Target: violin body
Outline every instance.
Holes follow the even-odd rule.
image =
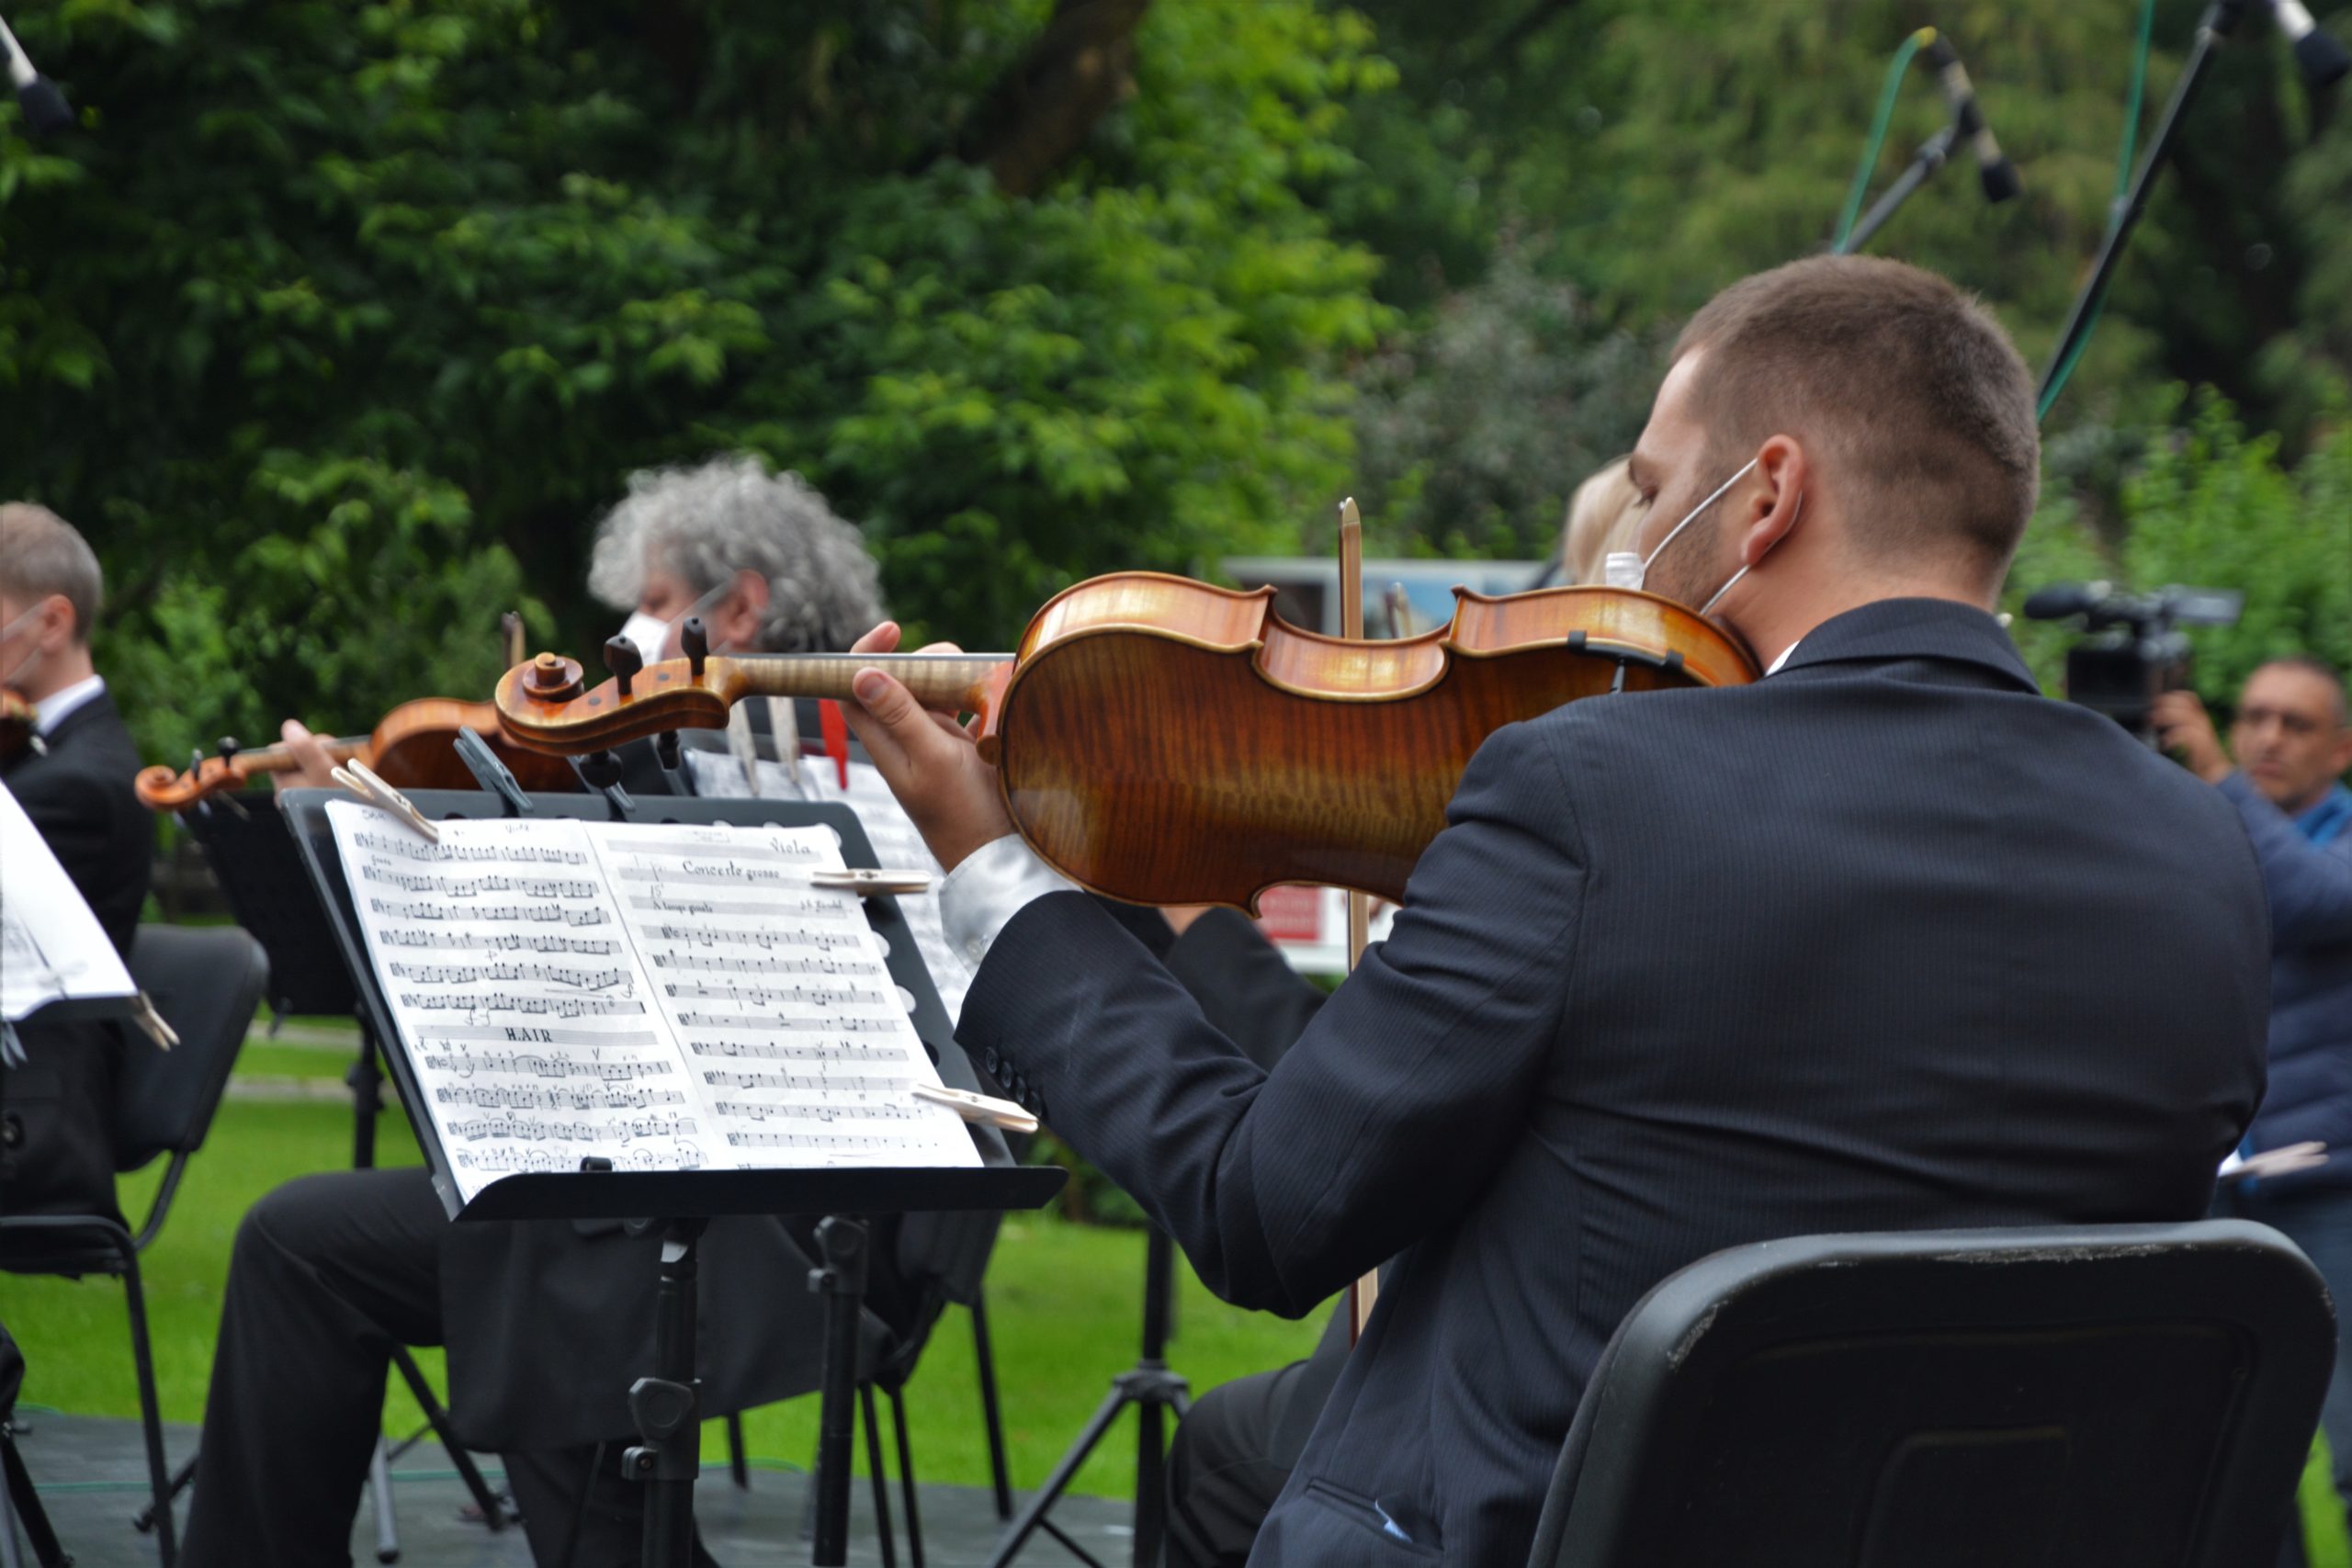
[[[1254,910],[1259,894],[1277,883],[1329,884],[1399,900],[1411,867],[1443,827],[1445,807],[1476,749],[1494,730],[1581,698],[1672,687],[1741,684],[1757,677],[1745,649],[1688,608],[1652,594],[1604,588],[1562,588],[1493,598],[1460,588],[1448,626],[1397,641],[1335,638],[1292,626],[1272,614],[1272,588],[1239,592],[1159,573],[1123,572],[1080,582],[1046,604],[1012,655],[697,656],[643,666],[588,690],[581,665],[550,653],[512,669],[498,685],[496,707],[510,740],[536,751],[581,753],[680,728],[724,726],[731,703],[754,694],[846,697],[857,670],[892,669],[929,707],[974,713],[977,744],[997,768],[1013,823],[1042,856],[1082,886],[1122,899],[1150,904],[1218,903]]]
[[[428,697],[403,704],[390,711],[367,739],[322,739],[330,758],[339,763],[356,758],[396,788],[475,789],[478,784],[457,753],[453,743],[460,728],[481,733],[526,790],[571,790],[578,786],[568,762],[511,744],[501,730],[492,704]],[[203,759],[183,774],[161,765],[142,770],[133,782],[138,799],[153,811],[181,810],[218,794],[242,789],[270,773],[297,771],[295,760],[281,743]]]
[[[1155,573],[1125,573],[1076,585],[1043,607],[979,714],[978,744],[998,768],[1013,821],[1040,855],[1080,884],[1115,897],[1144,903],[1219,903],[1255,910],[1258,895],[1277,883],[1329,884],[1401,901],[1408,874],[1445,824],[1445,810],[1474,752],[1494,730],[1585,697],[1680,686],[1740,684],[1755,679],[1755,664],[1733,640],[1681,605],[1649,594],[1599,588],[1562,588],[1494,598],[1460,588],[1451,625],[1408,639],[1346,640],[1302,630],[1272,614],[1272,587],[1243,593]]]

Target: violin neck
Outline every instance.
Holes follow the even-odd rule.
[[[1008,654],[821,654],[735,656],[733,661],[743,674],[749,694],[853,699],[851,682],[859,670],[877,667],[902,682],[920,703],[935,709],[976,710],[979,693],[993,673],[1013,657]]]

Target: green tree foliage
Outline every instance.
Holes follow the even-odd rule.
[[[1558,550],[1567,499],[1585,476],[1630,448],[1644,421],[1657,374],[1658,346],[1651,338],[1605,326],[1571,285],[1537,276],[1516,248],[1505,245],[1484,278],[1449,296],[1425,324],[1363,364],[1355,378],[1363,397],[1357,417],[1361,453],[1356,485],[1376,547],[1388,552],[1509,558],[1546,558]]]
[[[1370,348],[1388,318],[1368,295],[1376,259],[1332,238],[1315,198],[1355,167],[1338,138],[1348,99],[1387,80],[1362,23],[1296,0],[1193,0],[1151,8],[1133,40],[1134,86],[1034,197],[1005,196],[987,170],[1005,81],[1057,14],[1042,0],[671,6],[540,0],[254,1],[230,6],[73,0],[17,17],[26,42],[72,91],[87,129],[43,148],[1,118],[0,473],[85,526],[105,558],[121,615],[106,645],[147,750],[160,755],[291,712],[349,728],[422,691],[481,695],[496,670],[495,612],[522,603],[539,634],[581,648],[608,617],[582,601],[582,546],[628,468],[746,446],[802,471],[868,529],[897,606],[921,625],[978,643],[1007,638],[1042,598],[1078,575],[1130,565],[1179,569],[1227,547],[1282,547],[1344,480],[1352,442],[1338,357]]]

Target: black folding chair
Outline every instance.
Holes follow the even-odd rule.
[[[1605,1351],[1572,1426],[1539,1525],[1532,1568],[2249,1568],[2275,1558],[2334,1361],[2333,1314],[2324,1284],[2302,1254],[2271,1229],[2238,1221],[2198,1224],[1819,1236],[1747,1246],[1706,1258],[1663,1280],[1629,1313]]]
[[[125,1053],[115,1113],[114,1145],[117,1173],[134,1172],[163,1154],[170,1158],[146,1218],[135,1235],[111,1217],[93,1215],[0,1215],[0,1229],[17,1239],[0,1266],[18,1274],[118,1274],[124,1284],[160,1554],[166,1568],[175,1561],[175,1540],[168,1503],[170,1492],[139,1258],[166,1219],[190,1156],[201,1146],[267,981],[267,960],[254,937],[235,927],[199,929],[151,925],[140,927],[128,964],[132,977],[180,1038],[171,1051],[155,1049],[141,1037]]]

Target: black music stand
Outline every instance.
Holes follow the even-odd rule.
[[[692,1485],[700,1467],[695,1335],[696,1244],[708,1219],[733,1214],[819,1214],[821,1258],[809,1283],[825,1297],[826,1322],[812,1563],[828,1568],[845,1563],[857,1325],[867,1269],[865,1215],[907,1212],[1037,1208],[1050,1201],[1068,1178],[1059,1168],[1017,1166],[994,1128],[968,1127],[984,1162],[980,1168],[865,1168],[751,1170],[528,1172],[500,1179],[465,1203],[402,1048],[384,1053],[450,1217],[457,1221],[655,1216],[663,1238],[657,1303],[656,1367],[631,1385],[629,1405],[643,1441],[623,1454],[624,1470],[650,1486],[643,1561],[649,1568],[684,1568],[692,1560]],[[359,989],[361,1005],[386,1043],[401,1039],[374,974],[324,807],[341,793],[303,789],[282,797],[289,825]],[[847,806],[768,800],[668,797],[638,803],[627,819],[647,824],[831,826],[849,865],[875,866],[873,848],[855,815]],[[892,980],[915,997],[912,1023],[951,1086],[978,1087],[895,898],[866,898],[867,918],[887,942]],[[620,802],[576,795],[537,796],[520,813],[490,794],[418,790],[408,796],[428,819],[521,817],[598,820],[622,815]]]

